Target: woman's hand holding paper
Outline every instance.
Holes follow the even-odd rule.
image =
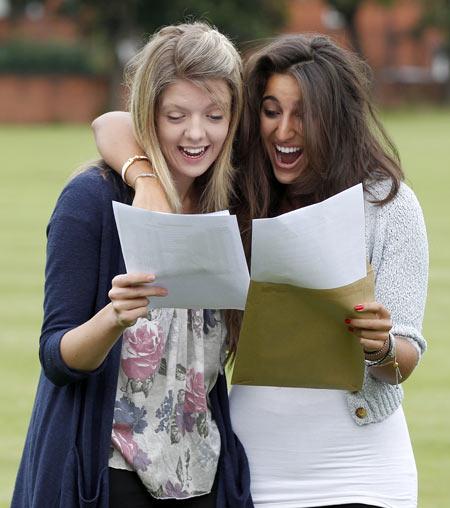
[[[370,302],[357,305],[353,308],[362,316],[357,318],[347,318],[345,322],[348,326],[349,331],[359,338],[365,352],[371,353],[382,349],[386,341],[389,337],[389,333],[392,327],[392,324],[390,312],[381,304],[377,302]]]
[[[128,327],[134,324],[139,317],[147,317],[148,309],[149,297],[160,297],[167,296],[168,293],[166,289],[161,287],[147,285],[155,280],[154,274],[135,273],[133,274],[122,274],[115,277],[112,281],[112,287],[108,295],[111,300],[116,321],[119,326]]]

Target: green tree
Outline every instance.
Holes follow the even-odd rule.
[[[445,38],[446,51],[450,52],[450,0],[422,0],[424,7],[423,25],[428,26],[435,26],[441,31]]]

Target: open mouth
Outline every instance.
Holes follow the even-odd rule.
[[[303,154],[303,148],[296,146],[283,146],[276,144],[274,145],[275,153],[277,161],[283,165],[288,166],[292,166],[296,164]]]
[[[179,146],[178,148],[182,154],[184,156],[189,159],[194,160],[201,159],[206,153],[209,148],[209,146],[196,147],[185,147]]]

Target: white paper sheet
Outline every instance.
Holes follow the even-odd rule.
[[[113,208],[126,267],[128,273],[142,272],[156,274],[155,285],[167,288],[169,296],[150,298],[150,308],[229,309],[244,309],[249,285],[249,275],[236,218],[229,215],[228,211],[211,214],[195,215],[187,215],[153,212],[136,208],[113,201]]]
[[[365,240],[364,202],[362,185],[358,184],[322,202],[287,213],[274,218],[253,220],[251,274],[252,280],[263,282],[284,283],[312,289],[325,289],[341,287],[367,276]]]

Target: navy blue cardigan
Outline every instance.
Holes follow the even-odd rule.
[[[47,253],[44,314],[39,353],[42,368],[35,401],[12,501],[12,508],[108,508],[108,462],[114,406],[122,340],[116,343],[101,366],[93,372],[81,372],[68,368],[60,355],[60,340],[65,333],[85,322],[109,302],[108,295],[112,278],[125,270],[111,204],[112,200],[130,202],[129,191],[114,172],[92,168],[71,180],[60,196],[47,228]],[[210,395],[211,411],[221,434],[221,452],[218,469],[218,491],[217,508],[249,508],[253,506],[249,490],[250,480],[247,460],[242,446],[232,431],[228,406],[228,393],[224,376],[220,376]]]

